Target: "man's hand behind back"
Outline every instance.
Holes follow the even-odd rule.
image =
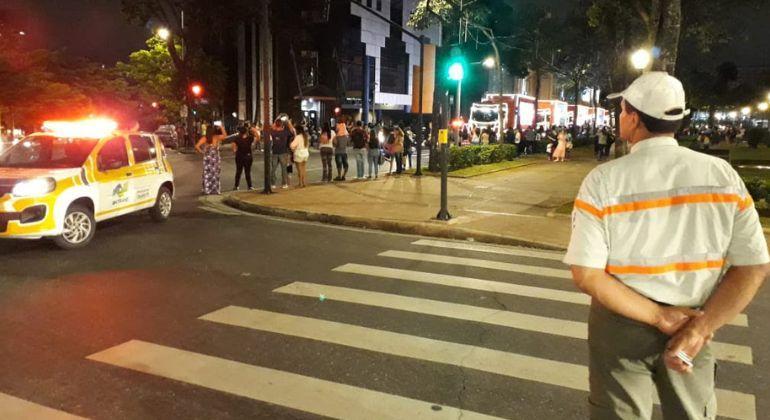
[[[703,315],[703,311],[685,307],[673,307],[661,306],[657,318],[657,322],[655,323],[655,327],[662,332],[670,336],[673,336],[693,318]]]

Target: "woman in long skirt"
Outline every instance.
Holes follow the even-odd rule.
[[[567,143],[567,137],[566,132],[562,130],[557,137],[557,145],[553,153],[553,162],[565,162]]]
[[[221,193],[221,184],[220,180],[221,170],[221,158],[219,152],[219,144],[227,135],[224,127],[219,127],[212,124],[207,127],[205,135],[199,139],[195,146],[196,152],[203,154],[204,159],[202,183],[202,193],[205,195],[217,195]]]

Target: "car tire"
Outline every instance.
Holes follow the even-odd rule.
[[[155,204],[150,210],[150,217],[156,222],[165,222],[170,216],[173,206],[173,201],[171,191],[166,187],[160,187]]]
[[[86,206],[75,204],[68,209],[64,219],[63,233],[53,239],[54,243],[60,248],[66,250],[71,250],[84,247],[89,244],[96,232],[96,222],[92,211]]]

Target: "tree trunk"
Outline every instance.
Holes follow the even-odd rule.
[[[578,116],[579,112],[578,112],[580,104],[580,94],[581,82],[579,77],[573,80],[575,87],[575,110],[572,130],[573,134],[573,138],[576,139],[579,132],[578,121]]]
[[[535,110],[531,129],[537,129],[538,110],[539,106],[539,102],[541,87],[541,69],[538,67],[535,71],[536,80],[535,91]]]
[[[675,73],[681,29],[682,12],[681,9],[681,0],[661,0],[660,11],[660,19],[656,28],[655,44],[660,50],[660,57],[653,62],[653,70],[667,71],[671,75]]]

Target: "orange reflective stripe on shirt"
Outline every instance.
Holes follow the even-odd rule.
[[[601,219],[604,215],[604,211],[595,207],[580,199],[576,199],[574,203],[574,207],[585,211]]]
[[[675,196],[666,198],[637,201],[609,206],[602,209],[597,208],[577,198],[575,202],[575,207],[583,210],[601,219],[606,215],[668,207],[689,204],[716,203],[736,203],[741,211],[751,206],[754,202],[749,195],[746,199],[742,199],[738,194],[703,193],[705,194],[694,194]]]
[[[629,266],[611,265],[606,265],[606,271],[611,274],[620,275],[626,274],[649,275],[665,274],[671,272],[682,272],[695,271],[707,269],[719,269],[723,267],[725,262],[724,260],[713,260],[709,261],[689,262],[681,262],[673,263],[657,266],[643,266],[633,265]]]

